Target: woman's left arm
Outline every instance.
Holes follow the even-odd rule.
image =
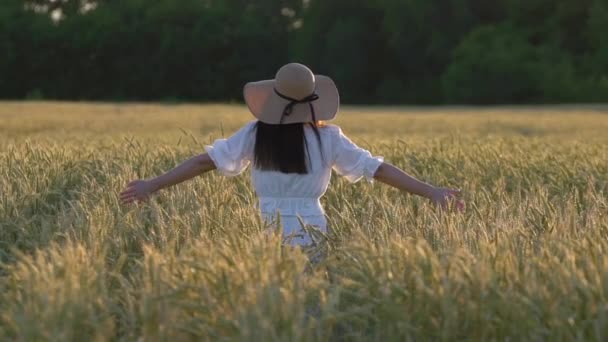
[[[382,163],[375,172],[374,177],[377,180],[400,190],[428,198],[436,205],[446,209],[452,201],[455,208],[460,211],[464,210],[464,202],[458,198],[461,192],[460,190],[447,188],[436,187],[430,184],[423,182],[408,174],[404,171],[389,163]]]
[[[207,153],[194,157],[182,163],[178,166],[166,173],[150,180],[138,180],[132,181],[128,184],[126,189],[120,194],[121,201],[126,204],[136,201],[142,201],[147,199],[152,194],[160,190],[180,183],[193,178],[206,172],[216,169],[216,165]]]

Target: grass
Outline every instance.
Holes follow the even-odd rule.
[[[468,210],[462,215],[437,212],[425,201],[376,183],[349,184],[335,176],[323,201],[333,230],[321,247],[326,257],[312,265],[305,251],[281,248],[278,236],[268,237],[253,206],[256,200],[247,175],[228,179],[213,172],[160,193],[149,203],[133,207],[120,206],[116,195],[130,179],[157,175],[203,149],[203,145],[231,133],[251,118],[242,106],[39,103],[0,103],[0,340],[106,341],[271,340],[439,340],[604,340],[608,339],[608,117],[604,107],[408,108],[344,108],[336,122],[354,141],[420,178],[439,185],[462,187]]]

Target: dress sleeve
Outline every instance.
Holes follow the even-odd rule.
[[[333,167],[337,173],[345,177],[352,183],[359,181],[363,176],[369,181],[373,181],[374,174],[378,168],[384,161],[383,157],[375,157],[368,151],[359,147],[343,134],[342,130],[339,127],[334,134],[333,146],[334,144]]]
[[[235,176],[241,174],[248,166],[252,160],[255,135],[255,121],[246,125],[230,137],[226,139],[216,139],[213,144],[205,146],[205,150],[213,161],[219,171],[226,176]]]

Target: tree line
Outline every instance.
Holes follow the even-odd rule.
[[[36,98],[80,100],[195,101],[240,101],[243,83],[253,80],[272,78],[278,67],[290,61],[305,63],[317,72],[333,77],[340,88],[343,101],[348,103],[469,104],[587,102],[608,101],[608,0],[221,0],[1,0],[0,7],[0,97],[11,99]]]

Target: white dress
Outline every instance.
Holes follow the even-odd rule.
[[[346,137],[338,126],[329,125],[319,128],[322,148],[322,153],[312,127],[304,126],[310,157],[309,173],[304,175],[300,174],[258,170],[252,166],[251,173],[252,181],[259,200],[259,211],[266,222],[281,222],[284,236],[293,245],[307,245],[312,243],[311,235],[301,226],[300,218],[305,225],[313,226],[323,232],[327,232],[327,223],[324,211],[320,203],[320,198],[325,193],[330,181],[332,168],[353,183],[365,178],[371,181],[376,171],[383,161],[383,157],[374,157],[366,150],[359,147]],[[204,147],[220,172],[227,176],[235,176],[240,174],[252,163],[255,143],[255,125],[257,121],[251,121],[229,138],[216,140],[212,146]]]

